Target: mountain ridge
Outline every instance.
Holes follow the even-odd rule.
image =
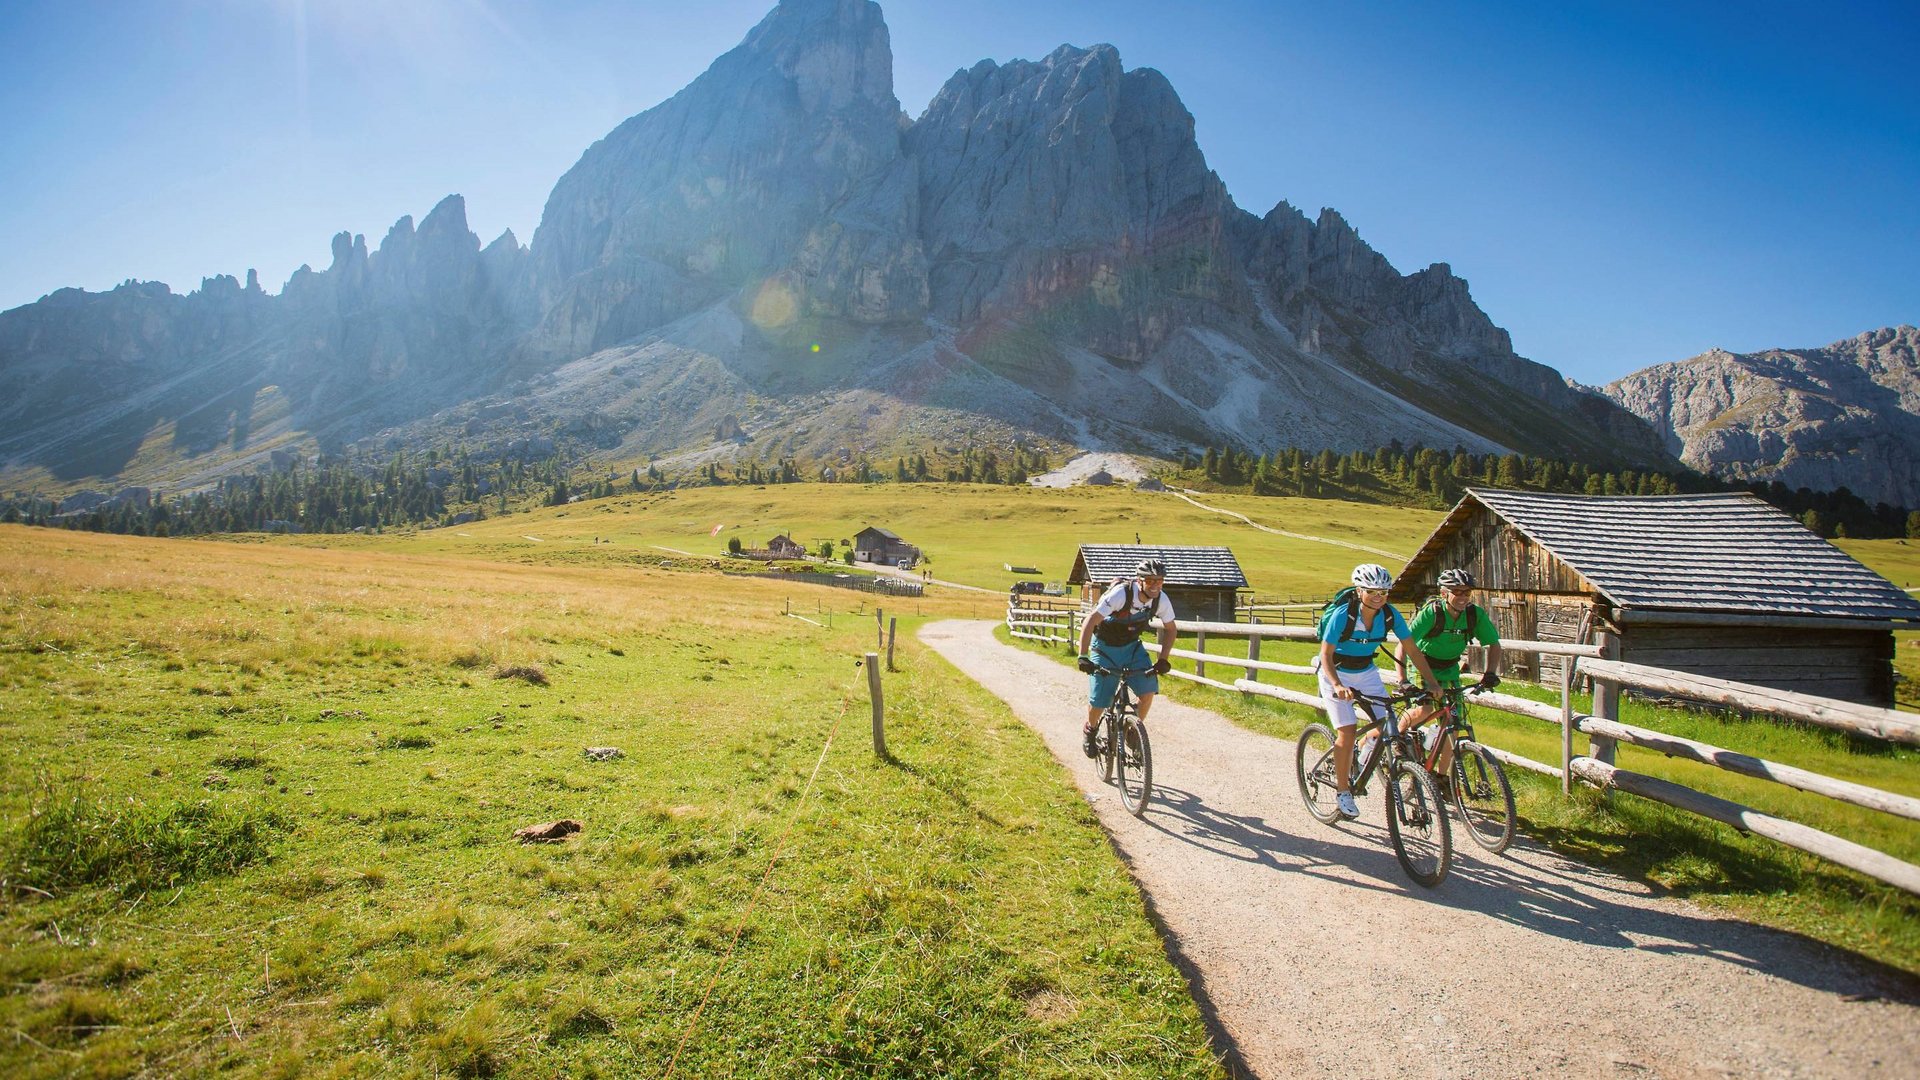
[[[1849,489],[1867,499],[1897,506],[1920,506],[1920,329],[1904,324],[1870,331],[1816,348],[1769,349],[1743,355],[1717,348],[1685,360],[1651,366],[1609,383],[1600,391],[1651,424],[1673,454],[1692,467],[1742,481],[1780,481],[1790,488]]]
[[[557,181],[530,245],[507,233],[484,247],[466,226],[464,199],[449,195],[419,222],[403,216],[376,247],[342,232],[326,271],[297,270],[277,297],[222,277],[183,297],[147,285],[73,297],[68,289],[0,315],[0,456],[9,475],[194,480],[280,445],[326,450],[373,441],[497,445],[543,432],[618,461],[703,453],[759,458],[885,454],[930,440],[1036,441],[1167,454],[1198,445],[1360,447],[1400,440],[1670,467],[1670,453],[1640,418],[1520,355],[1444,262],[1403,276],[1330,207],[1313,220],[1283,201],[1261,217],[1238,208],[1194,141],[1194,118],[1159,71],[1125,68],[1112,46],[1062,46],[1040,60],[986,61],[954,73],[916,120],[899,110],[885,19],[871,0],[783,0],[741,42],[673,97],[620,123]],[[741,421],[743,435],[715,441],[720,417]]]

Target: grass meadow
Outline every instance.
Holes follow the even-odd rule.
[[[785,532],[814,549],[820,539],[848,539],[868,524],[891,529],[932,557],[926,568],[942,579],[1003,592],[1011,579],[1005,564],[1038,566],[1047,581],[1065,581],[1080,543],[1143,543],[1231,546],[1260,595],[1322,595],[1345,581],[1354,563],[1382,558],[1347,548],[1277,537],[1167,495],[1149,495],[1126,488],[1043,489],[959,484],[797,485],[715,487],[623,496],[504,515],[450,528],[367,536],[290,537],[294,543],[564,564],[642,564],[676,557],[668,549],[719,557],[731,536],[754,548]],[[1436,512],[1315,500],[1207,494],[1202,502],[1242,512],[1271,527],[1365,544],[1410,555],[1442,517]]]
[[[0,761],[0,1075],[19,1078],[150,1075],[345,1076],[1085,1075],[1219,1076],[1197,1008],[1089,810],[1037,739],[993,698],[902,637],[899,673],[888,675],[890,764],[870,753],[862,653],[875,625],[859,594],[820,589],[832,630],[781,616],[789,589],[705,571],[516,564],[441,554],[402,538],[385,551],[115,537],[0,526],[0,729],[9,752]],[[519,845],[514,829],[565,817],[586,827],[563,845]],[[620,747],[617,760],[588,761],[585,747]]]
[[[1231,545],[1261,597],[1326,595],[1365,553],[1269,534],[1162,494],[945,485],[793,485],[636,494],[386,535],[156,540],[0,526],[0,960],[0,1076],[471,1076],[1220,1075],[1194,1002],[1091,814],[1037,739],[993,698],[915,645],[910,631],[926,617],[1000,617],[1002,596],[939,590],[925,599],[878,601],[901,619],[900,672],[886,676],[892,763],[868,750],[862,652],[873,647],[873,597],[819,586],[757,580],[721,555],[730,536],[751,547],[782,531],[812,545],[880,524],[928,550],[935,576],[1001,592],[1013,562],[1063,581],[1079,542]],[[1920,972],[1917,902],[1808,856],[1628,796],[1561,798],[1556,785],[1515,773],[1527,832],[1551,845],[1697,901]],[[1916,755],[1814,731],[1633,705],[1627,721],[1917,796]],[[1620,761],[1920,861],[1920,829],[1823,799],[1622,746]],[[1411,554],[1440,518],[1436,512],[1213,494],[1203,500],[1286,530]],[[1187,684],[1171,691],[1279,738],[1295,735],[1309,711]],[[1482,709],[1474,717],[1487,741],[1544,761],[1558,758],[1556,729]],[[1920,560],[1894,540],[1843,545],[1900,583]],[[568,816],[586,828],[563,845],[518,845],[513,829]],[[1920,674],[1902,644],[1903,699]]]

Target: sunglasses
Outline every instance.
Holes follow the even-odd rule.
[[[1360,588],[1356,591],[1363,596],[1379,596],[1383,597],[1388,595],[1389,590],[1384,589],[1364,588]]]

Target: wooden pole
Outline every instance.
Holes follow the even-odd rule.
[[[1196,633],[1196,642],[1195,651],[1204,655],[1206,648],[1206,630],[1201,630]],[[1206,668],[1204,660],[1195,660],[1195,674],[1202,679],[1206,678]]]
[[[1594,676],[1592,698],[1592,715],[1602,720],[1619,721],[1621,683],[1616,679],[1603,678],[1597,669],[1605,665],[1595,665],[1589,670]],[[1618,753],[1614,738],[1601,735],[1590,735],[1590,757],[1606,765],[1612,766]],[[1620,638],[1610,630],[1596,628],[1595,642],[1602,650],[1601,660],[1617,660],[1620,655]]]
[[[876,620],[876,651],[884,647],[885,643],[884,638],[884,623],[883,614],[881,608],[877,606],[875,614]]]
[[[1581,778],[1604,789],[1614,788],[1714,819],[1744,832],[1750,832],[1820,856],[1915,894],[1920,894],[1920,867],[1811,827],[1767,815],[1740,804],[1701,793],[1681,785],[1608,765],[1589,758],[1576,758],[1573,764]]]
[[[1920,723],[1910,715],[1886,709],[1699,675],[1610,660],[1590,665],[1589,671],[1597,680],[1607,676],[1627,685],[1738,708],[1770,714],[1868,737],[1912,745],[1920,744]]]
[[[871,718],[873,749],[876,756],[884,760],[889,758],[884,731],[884,707],[881,677],[877,653],[866,653],[865,657],[871,705]]]
[[[894,648],[896,625],[896,619],[889,617],[886,639],[887,661],[887,669],[890,673],[896,670],[894,663]]]
[[[1560,689],[1562,698],[1561,735],[1561,778],[1563,795],[1570,795],[1572,788],[1571,764],[1573,757],[1573,739],[1575,724],[1572,696],[1572,686],[1577,658],[1567,657],[1562,660]]]
[[[1693,740],[1623,724],[1590,718],[1582,718],[1581,730],[1599,730],[1620,741],[1648,748],[1664,754],[1715,766],[1739,774],[1767,780],[1894,815],[1920,821],[1920,799],[1841,780]]]
[[[1248,640],[1248,658],[1250,663],[1246,670],[1246,680],[1253,682],[1258,682],[1257,675],[1258,670],[1253,664],[1259,662],[1261,638],[1251,636]]]

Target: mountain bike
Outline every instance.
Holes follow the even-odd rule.
[[[1445,798],[1449,798],[1472,839],[1491,854],[1500,854],[1510,845],[1515,833],[1515,804],[1511,786],[1498,759],[1485,746],[1478,744],[1467,718],[1466,691],[1456,687],[1446,689],[1432,718],[1437,734],[1425,752],[1423,762]],[[1447,768],[1440,768],[1442,758],[1449,758]]]
[[[1356,798],[1366,793],[1367,785],[1377,772],[1387,777],[1386,814],[1389,835],[1397,857],[1406,873],[1417,883],[1431,888],[1444,880],[1451,863],[1451,833],[1446,814],[1430,774],[1421,763],[1420,748],[1410,733],[1399,729],[1396,709],[1422,696],[1424,691],[1410,687],[1383,698],[1357,695],[1355,705],[1365,710],[1371,721],[1355,733],[1355,760],[1350,787]],[[1310,815],[1330,826],[1341,819],[1336,803],[1337,783],[1334,731],[1325,723],[1312,723],[1302,732],[1297,744],[1296,773],[1301,795]],[[1363,737],[1379,731],[1375,739]]]
[[[1144,814],[1152,795],[1152,766],[1150,742],[1145,722],[1139,716],[1133,694],[1127,680],[1129,676],[1149,673],[1152,668],[1117,670],[1098,668],[1099,674],[1119,676],[1120,682],[1114,700],[1102,714],[1095,743],[1096,757],[1101,761],[1103,782],[1113,783],[1117,780],[1123,806],[1137,818]]]

